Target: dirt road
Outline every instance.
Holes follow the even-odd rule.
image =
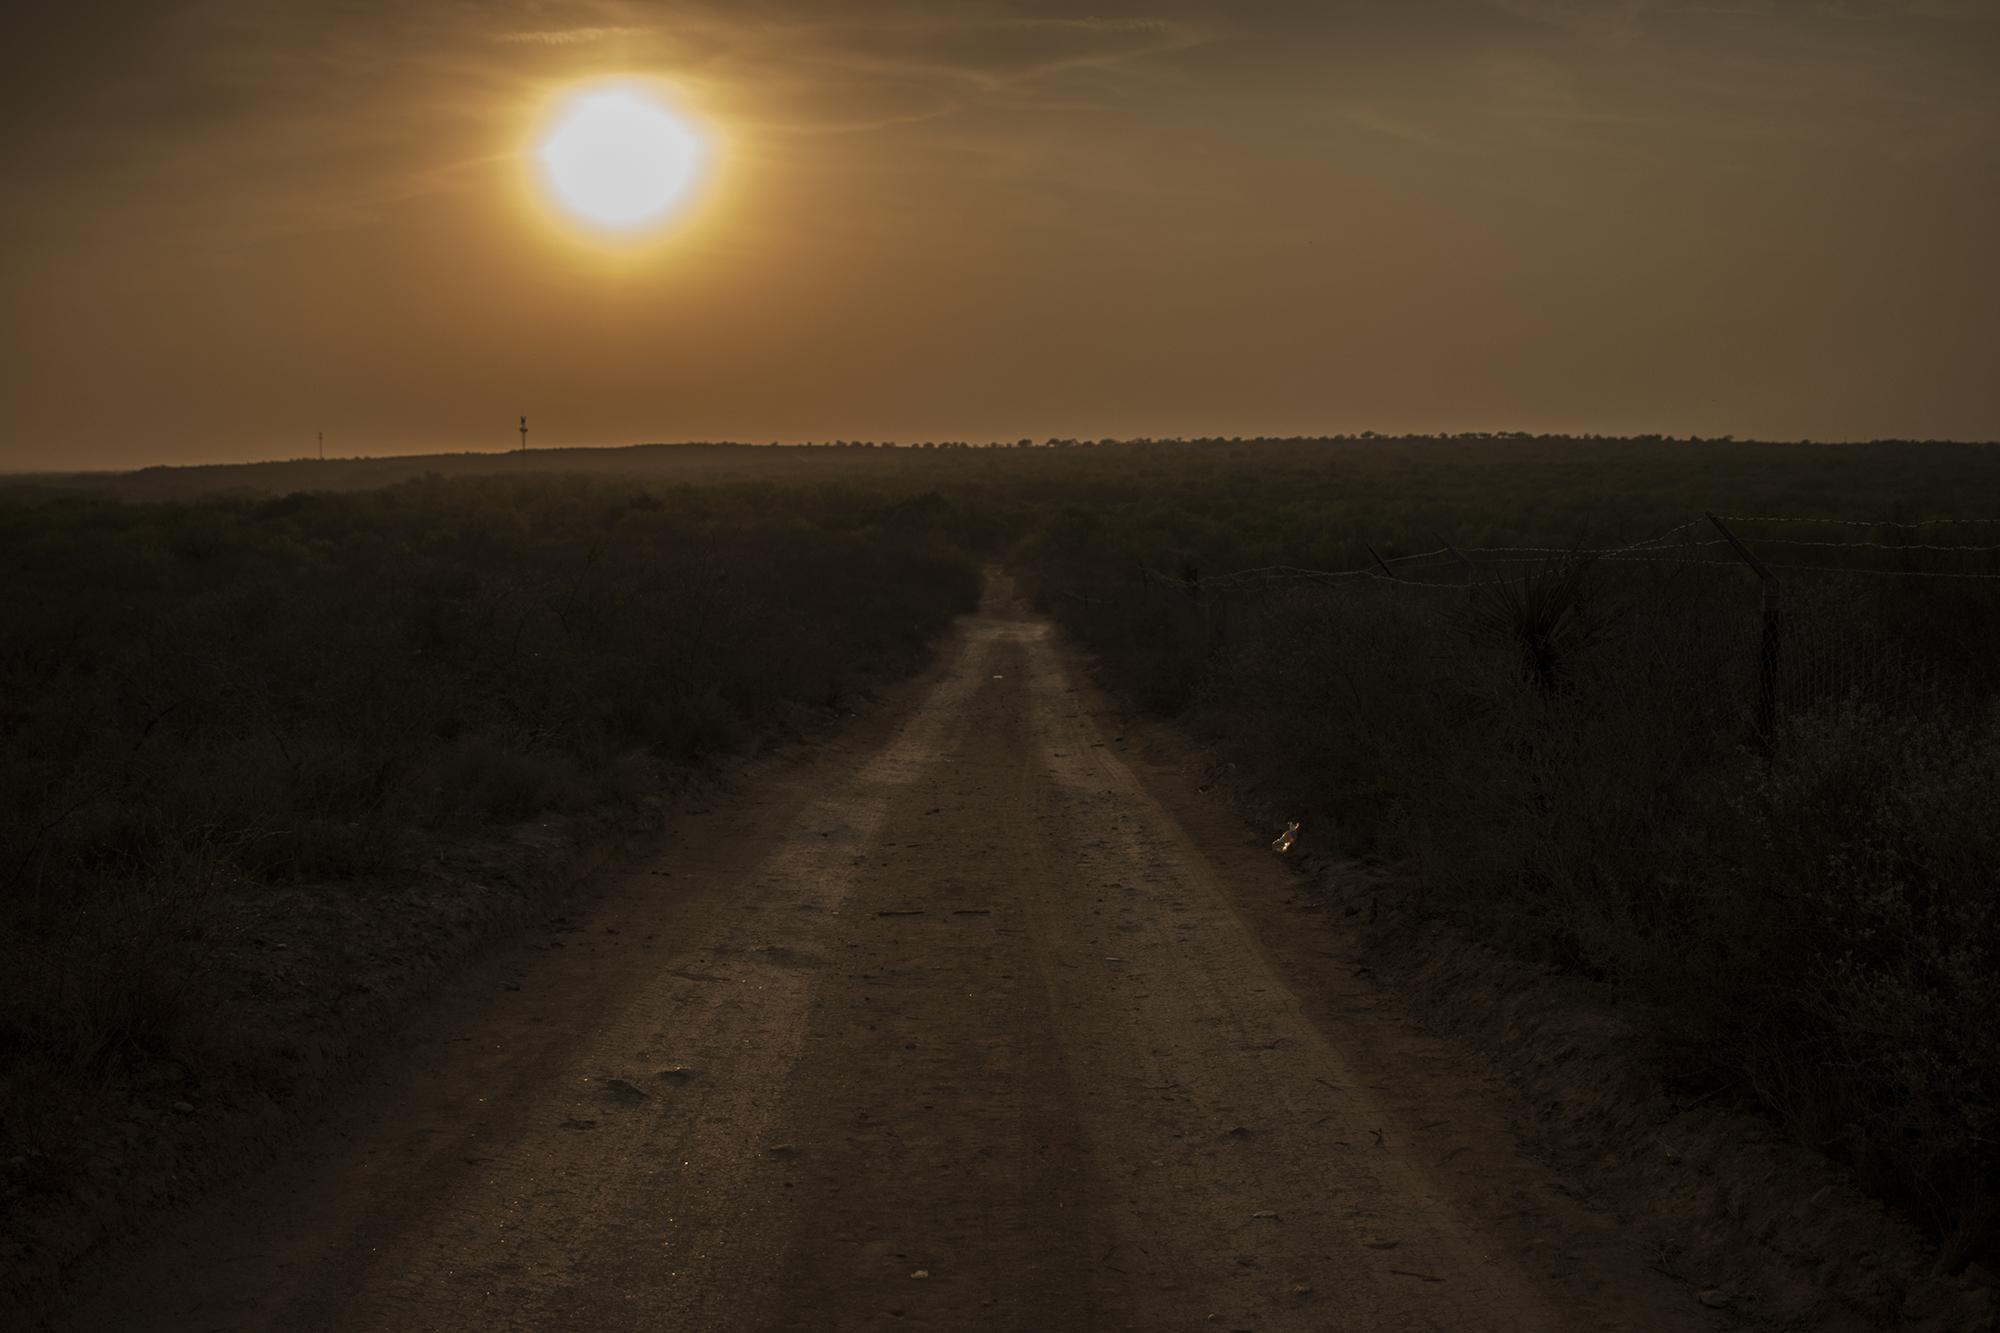
[[[1523,1112],[1458,1049],[1420,1034],[1347,962],[1340,934],[1304,905],[1275,857],[1175,774],[1139,760],[1045,621],[1007,608],[999,588],[931,673],[875,721],[702,815],[568,928],[492,961],[438,1004],[366,1091],[280,1166],[178,1223],[172,1236],[103,1279],[72,1325],[91,1330],[543,1330],[990,1329],[1523,1330],[1711,1328],[1713,1316],[1515,1146],[1508,1124]]]

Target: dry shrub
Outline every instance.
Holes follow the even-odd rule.
[[[588,806],[597,794],[572,757],[562,752],[529,753],[509,748],[490,735],[455,739],[429,766],[435,785],[436,817],[441,823],[513,825],[551,811],[571,812]]]
[[[0,991],[0,1052],[82,1078],[94,1078],[119,1065],[181,1049],[205,1022],[200,986],[205,963],[232,933],[220,900],[242,884],[234,847],[206,830],[180,834],[157,828],[143,856],[100,866],[101,879],[62,896],[15,902],[9,920],[15,944],[13,980]]]
[[[538,817],[640,802],[671,769],[709,759],[801,709],[911,665],[954,614],[977,603],[979,570],[942,532],[951,508],[942,502],[884,516],[880,496],[770,487],[649,492],[627,483],[547,477],[416,481],[379,492],[128,505],[97,499],[0,498],[0,747],[0,1080],[66,1080],[70,1093],[134,1055],[205,1056],[220,1023],[201,997],[225,921],[255,920],[259,890],[285,883],[356,885],[407,878],[437,841]]]
[[[1717,915],[1734,957],[1715,979],[1749,1030],[1736,1068],[1811,1141],[1853,1163],[1868,1183],[1919,1211],[1947,1239],[1946,1264],[1955,1266],[1992,1243],[2000,1164],[2000,925],[2000,709],[1954,718],[1898,718],[1849,707],[1794,721],[1775,757],[1739,794],[1728,911]]]
[[[1673,1075],[1741,1088],[1811,1144],[1852,1163],[1872,1189],[1907,1206],[1942,1239],[1947,1266],[1992,1249],[2000,1184],[2000,790],[2000,707],[1963,707],[1968,691],[1940,689],[1928,667],[1917,690],[1869,673],[1873,704],[1803,697],[1770,747],[1752,732],[1758,623],[1754,595],[1687,570],[1595,570],[1561,559],[1495,590],[1404,587],[1297,588],[1240,599],[1225,640],[1189,633],[1190,610],[1168,598],[1050,602],[1106,659],[1112,678],[1146,702],[1156,681],[1200,682],[1170,695],[1274,803],[1347,851],[1407,861],[1428,906],[1470,916],[1491,939],[1617,985],[1651,1012]],[[1888,624],[1875,608],[1854,607],[1855,624]],[[1875,659],[1909,658],[1909,645],[1875,646]]]

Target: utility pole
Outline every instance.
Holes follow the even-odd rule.
[[[317,435],[318,443],[318,456],[320,461],[324,461],[324,432],[320,431]]]
[[[523,414],[520,418],[519,431],[521,438],[521,451],[525,453],[527,446],[527,440],[528,430],[527,417]]]

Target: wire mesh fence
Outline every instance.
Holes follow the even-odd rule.
[[[1090,602],[1065,601],[1060,613],[1128,698],[1190,721],[1293,854],[1335,857],[1326,882],[1424,912],[1443,908],[1527,955],[1631,990],[1686,1068],[1725,1081],[1922,1213],[1960,1256],[1993,1237],[1996,1108],[2000,1108],[2000,912],[1993,893],[2000,842],[2000,524],[1908,524],[1706,514],[1629,545],[1457,547],[1443,540],[1411,554],[1353,543],[1358,559],[1330,568],[1261,567],[1207,578],[1132,567],[1079,559],[1055,568]]]
[[[1708,515],[1640,541],[1618,546],[1451,546],[1386,556],[1367,546],[1368,562],[1330,571],[1276,564],[1205,577],[1140,566],[1140,587],[1154,609],[1224,654],[1247,623],[1310,615],[1312,598],[1371,601],[1457,629],[1513,642],[1525,673],[1551,689],[1570,666],[1606,638],[1638,634],[1669,646],[1663,635],[1697,638],[1703,651],[1678,655],[1707,678],[1680,686],[1708,688],[1758,731],[1770,737],[1790,718],[1833,710],[1886,714],[1928,713],[1971,706],[2000,692],[2000,521],[1939,519],[1921,523],[1884,523],[1836,518]]]

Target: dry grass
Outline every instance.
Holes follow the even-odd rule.
[[[306,1004],[243,963],[261,947],[266,904],[304,893],[365,909],[370,894],[423,883],[443,847],[493,838],[508,826],[636,806],[672,775],[918,662],[929,639],[978,598],[978,567],[938,530],[951,512],[908,515],[867,494],[762,487],[654,493],[631,484],[546,478],[415,482],[376,493],[128,505],[84,498],[0,500],[0,564],[9,593],[0,617],[0,1154],[0,1184],[18,1221],[38,1198],[73,1186],[98,1150],[84,1140],[127,1090],[150,1077],[250,1088],[243,1095],[284,1099],[292,1068],[282,1003]],[[0,1269],[27,1242],[0,1233]],[[225,982],[214,962],[224,951],[239,965]]]
[[[1788,712],[1775,745],[1760,745],[1753,729],[1757,611],[1750,589],[1659,570],[1611,572],[1560,558],[1532,576],[1475,592],[1370,585],[1338,592],[1310,588],[1239,599],[1226,618],[1182,593],[1050,603],[1128,693],[1211,737],[1287,818],[1302,818],[1320,848],[1404,864],[1421,909],[1461,914],[1517,951],[1609,983],[1645,1008],[1671,1075],[1753,1101],[1811,1145],[1852,1165],[1869,1189],[1904,1206],[1938,1238],[1947,1268],[1995,1248],[2000,1155],[2000,869],[2000,708],[1973,685],[1940,690],[1935,668],[1907,691],[1871,674],[1871,694],[1813,698]],[[1888,623],[1877,607],[1855,606],[1855,625]]]

